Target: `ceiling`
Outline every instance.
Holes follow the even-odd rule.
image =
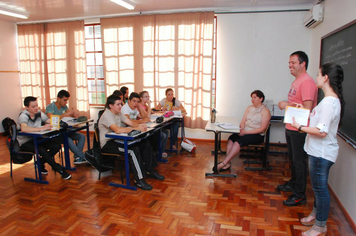
[[[139,14],[166,13],[192,11],[214,11],[218,13],[238,12],[259,11],[271,11],[309,9],[316,4],[317,0],[129,0],[137,5],[134,10],[130,11],[108,0],[0,0],[0,7],[4,6],[8,8],[15,8],[21,11],[26,11],[29,15],[29,19],[23,19],[0,15],[0,19],[20,23],[48,22],[49,21],[60,21],[64,19],[84,19],[114,16]]]

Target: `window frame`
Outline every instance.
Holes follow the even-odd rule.
[[[94,64],[92,65],[88,65],[88,60],[86,64],[87,70],[88,94],[89,103],[89,107],[100,106],[104,106],[105,104],[106,98],[105,77],[105,72],[104,74],[103,72],[103,77],[98,78],[97,75],[97,70],[98,66],[102,66],[104,73],[103,57],[101,59],[103,63],[101,65],[97,65],[97,59],[96,57],[98,53],[99,53],[103,54],[102,45],[102,37],[101,32],[100,33],[100,37],[97,37],[95,33],[95,26],[99,25],[100,27],[100,31],[101,31],[101,24],[99,23],[95,23],[91,24],[85,24],[84,28],[85,26],[84,32],[87,27],[93,27],[93,37],[89,38],[88,39],[86,33],[85,36],[85,43],[89,40],[93,40],[94,44],[94,50],[89,52],[86,48],[86,58],[88,58],[88,54],[94,54]],[[95,72],[94,70],[95,77],[88,77],[88,68],[90,67],[94,67]],[[99,81],[103,81],[104,91],[98,91],[98,83]],[[96,50],[96,45],[95,40],[96,40],[100,38],[101,50]],[[105,98],[103,103],[98,103],[98,97],[103,94]],[[90,103],[91,97],[94,92],[96,94],[95,99],[97,100],[93,103]],[[94,81],[94,86],[95,90],[93,91],[91,87],[92,81]]]

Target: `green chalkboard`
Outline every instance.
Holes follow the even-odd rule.
[[[342,125],[339,129],[338,134],[355,148],[356,148],[356,72],[356,20],[355,20],[323,37],[321,40],[321,56],[320,65],[330,62],[334,62],[342,66],[344,73],[343,91],[344,99],[346,103],[344,116],[342,120]]]

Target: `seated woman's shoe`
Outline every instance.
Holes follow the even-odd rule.
[[[302,236],[321,236],[321,235],[325,236],[327,231],[327,227],[326,225],[322,227],[320,226],[318,226],[314,224],[312,228],[311,228],[307,231],[302,233]]]
[[[231,168],[231,163],[230,166],[224,169],[223,168],[227,166],[229,163],[228,164],[224,164],[224,162],[219,162],[217,166],[214,166],[212,170],[215,172],[218,172],[219,169],[220,172],[225,171]]]
[[[311,212],[308,216],[300,219],[300,223],[305,226],[310,226],[314,225],[315,220],[316,216],[317,215],[313,212]]]
[[[218,171],[222,172],[227,171],[231,169],[231,163],[228,163]]]

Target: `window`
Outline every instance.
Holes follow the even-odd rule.
[[[85,25],[85,38],[87,66],[87,71],[89,103],[91,105],[101,105],[105,104],[106,99],[104,77],[102,49],[101,28],[100,24],[94,24],[90,25]]]
[[[214,30],[213,37],[213,47],[212,66],[212,76],[211,93],[211,106],[212,108],[216,108],[216,69],[217,51],[217,16],[214,16],[214,21],[213,30]]]

